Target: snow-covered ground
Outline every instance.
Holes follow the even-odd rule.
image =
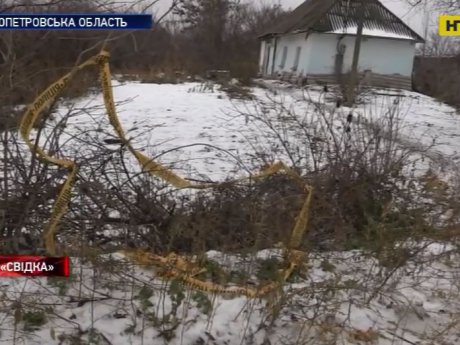
[[[394,270],[360,252],[311,254],[308,270],[303,271],[284,288],[287,297],[278,304],[275,298],[266,301],[252,300],[243,297],[213,296],[195,292],[156,279],[154,271],[131,266],[119,255],[101,257],[97,265],[73,260],[73,275],[70,280],[20,279],[1,281],[0,318],[0,344],[59,344],[63,345],[86,344],[182,344],[187,345],[210,344],[320,344],[437,345],[460,344],[459,260],[457,248],[436,243],[428,246],[401,268]],[[261,162],[256,156],[268,149],[269,159],[287,160],[285,152],[273,150],[280,140],[248,115],[276,103],[303,117],[313,114],[318,104],[332,110],[336,107],[332,92],[313,87],[303,91],[279,82],[267,82],[268,87],[276,90],[276,94],[265,88],[253,88],[252,92],[259,103],[232,99],[216,88],[209,89],[198,83],[172,85],[115,82],[114,93],[121,122],[136,147],[185,176],[203,180],[220,180],[259,169]],[[396,107],[401,116],[402,145],[429,149],[426,156],[455,164],[460,157],[460,121],[454,109],[425,96],[413,92],[390,90],[374,90],[363,98],[367,101],[353,109],[343,108],[336,110],[339,118],[345,119],[350,111],[365,117],[377,117]],[[73,113],[65,125],[62,147],[65,156],[84,158],[88,139],[102,142],[112,134],[102,103],[102,96],[98,92],[73,103],[60,105],[59,114]],[[244,259],[211,252],[207,255],[221,264],[237,265]],[[291,138],[293,132],[285,128],[280,141]],[[257,254],[263,258],[274,254],[273,250]],[[405,248],[396,254],[388,253],[389,257],[404,254]]]
[[[99,344],[123,345],[158,344],[190,345],[201,344],[237,345],[242,344],[366,344],[393,345],[414,344],[427,345],[456,344],[460,343],[459,256],[454,247],[437,243],[423,245],[425,249],[401,268],[395,270],[358,251],[329,253],[321,255],[310,255],[307,270],[303,270],[289,283],[284,286],[284,297],[279,299],[274,295],[266,300],[250,300],[244,297],[216,296],[186,289],[175,283],[169,285],[155,278],[154,270],[133,266],[120,254],[100,257],[97,264],[73,262],[73,274],[70,280],[34,279],[1,280],[2,296],[0,313],[1,319],[1,343],[8,344],[48,345]],[[216,251],[207,253],[209,258],[229,269],[250,259],[234,256],[226,256]],[[276,250],[265,250],[257,255],[260,261],[279,257]]]
[[[424,151],[426,155],[434,160],[438,160],[454,164],[460,160],[460,118],[458,110],[431,97],[421,94],[404,90],[390,89],[379,89],[373,88],[364,92],[360,97],[360,102],[352,109],[343,106],[338,112],[342,112],[345,116],[350,112],[360,115],[368,119],[374,119],[384,116],[392,111],[396,113],[399,124],[398,126],[403,134],[401,140],[402,144],[414,148],[418,147],[420,151]],[[305,89],[293,87],[286,83],[274,80],[263,82],[272,90],[277,90],[281,95],[286,94],[297,100],[308,99],[326,105],[331,109],[335,107],[334,98],[329,97],[328,92],[323,92],[322,87],[312,87]]]
[[[175,169],[182,175],[197,179],[222,180],[238,173],[247,173],[261,167],[261,161],[255,158],[263,151],[270,154],[269,159],[287,161],[287,156],[283,150],[275,151],[274,147],[279,146],[281,140],[258,122],[251,121],[247,114],[264,111],[264,103],[269,109],[276,102],[279,109],[285,108],[301,117],[308,117],[316,111],[312,103],[317,102],[334,112],[337,118],[344,120],[351,110],[343,107],[336,110],[332,93],[323,92],[322,88],[310,88],[305,91],[290,87],[280,82],[273,81],[265,83],[277,92],[275,96],[269,89],[252,88],[257,102],[231,99],[216,87],[209,89],[198,83],[173,84],[120,83],[115,81],[114,92],[115,100],[120,103],[117,108],[120,120],[136,148],[143,150],[150,156]],[[460,159],[460,118],[454,109],[427,96],[412,92],[393,90],[374,90],[363,97],[367,101],[351,111],[355,114],[360,114],[365,118],[375,119],[396,108],[403,135],[401,144],[426,151],[425,155],[433,159],[454,164]],[[88,136],[102,141],[112,131],[103,108],[101,94],[95,94],[69,106],[61,106],[60,113],[65,114],[70,110],[75,116],[68,118],[65,138],[69,140],[61,147],[67,156],[82,155],[84,150],[78,141],[87,140],[80,134],[86,131]],[[288,130],[282,140],[289,141],[294,140],[294,133]]]

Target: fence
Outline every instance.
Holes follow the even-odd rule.
[[[408,90],[412,90],[412,81],[410,77],[408,77],[396,74],[392,75],[386,75],[374,73],[370,71],[365,71],[359,74],[359,78],[361,86],[369,86],[385,88],[392,88]],[[291,73],[285,73],[278,75],[279,79],[301,85],[307,85],[305,84],[313,85],[317,84],[321,85],[328,84],[338,84],[337,76],[333,74],[318,74],[305,76],[301,76]],[[342,75],[342,80],[346,80],[348,74]]]
[[[458,91],[460,88],[460,56],[454,57],[425,57],[419,56],[415,58],[414,67],[414,75],[413,79],[414,83],[414,89],[417,91],[430,96],[438,98],[448,103],[460,107],[460,92]]]

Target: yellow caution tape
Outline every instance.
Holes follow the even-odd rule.
[[[56,165],[69,171],[67,178],[55,202],[50,219],[44,231],[44,243],[49,254],[55,255],[56,251],[55,239],[57,228],[69,205],[72,190],[78,171],[77,165],[71,160],[55,158],[46,153],[30,140],[30,134],[44,109],[51,106],[61,92],[68,84],[78,71],[92,65],[99,65],[100,79],[106,111],[111,125],[121,141],[136,158],[144,171],[165,181],[177,188],[205,189],[218,187],[223,184],[195,184],[181,177],[168,168],[156,162],[133,148],[126,136],[118,117],[115,108],[109,63],[110,54],[106,51],[103,51],[77,66],[73,70],[51,85],[35,99],[33,103],[27,108],[20,125],[20,133],[31,151],[42,161]],[[184,258],[176,255],[170,255],[165,257],[148,253],[142,253],[124,252],[131,258],[141,263],[162,267],[166,270],[161,275],[166,278],[179,279],[185,284],[197,289],[209,292],[245,295],[249,297],[260,297],[280,287],[280,282],[273,282],[259,289],[240,287],[227,287],[194,278],[197,273],[202,271]],[[267,168],[256,175],[236,180],[233,182],[264,178],[283,171],[299,183],[306,192],[307,196],[298,216],[286,249],[286,260],[289,264],[283,275],[283,281],[287,280],[304,259],[305,254],[297,250],[300,245],[307,227],[309,211],[312,199],[313,189],[305,183],[299,174],[280,161]]]
[[[159,270],[158,275],[167,279],[175,279],[192,288],[210,293],[230,295],[243,295],[252,298],[260,298],[279,288],[284,281],[289,278],[295,267],[288,268],[282,282],[272,282],[258,288],[235,286],[230,287],[194,278],[197,272],[203,272],[203,270],[196,267],[194,263],[189,261],[183,257],[172,254],[164,257],[143,251],[122,251],[127,257],[140,264],[148,266],[157,266],[165,268],[164,272]]]
[[[44,233],[45,245],[50,254],[55,255],[55,243],[54,239],[57,227],[62,217],[66,213],[71,196],[71,192],[78,170],[78,168],[74,162],[69,160],[55,158],[47,154],[39,147],[34,144],[30,139],[30,134],[34,126],[39,119],[43,110],[50,107],[55,101],[57,97],[76,73],[80,70],[96,62],[96,58],[93,57],[75,68],[70,72],[51,85],[37,97],[31,105],[27,109],[21,121],[19,130],[22,137],[31,151],[37,155],[40,160],[60,166],[69,170],[69,174],[56,200],[49,223],[47,225]]]

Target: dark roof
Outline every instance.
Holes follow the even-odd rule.
[[[424,42],[423,38],[414,31],[398,17],[377,0],[307,0],[280,21],[266,31],[261,37],[296,32],[304,32],[310,30],[321,32],[327,32],[334,31],[348,27],[358,27],[358,8],[363,6],[364,1],[364,27],[368,29],[379,29],[387,32],[411,37],[418,42]]]

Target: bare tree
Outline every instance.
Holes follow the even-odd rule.
[[[429,1],[429,5],[433,7],[432,8],[436,9],[445,10],[453,10],[460,9],[460,0],[439,0],[435,1]],[[425,5],[426,0],[404,0],[410,5],[416,7],[421,7]]]
[[[75,66],[78,62],[109,44],[109,48],[115,47],[118,40],[134,39],[135,31],[114,32],[107,30],[96,32],[64,30],[54,31],[41,30],[23,31],[4,31],[0,33],[0,158],[0,241],[7,243],[7,250],[17,252],[19,248],[19,239],[23,237],[22,231],[35,225],[37,229],[41,229],[48,216],[50,201],[54,200],[62,182],[62,171],[46,164],[38,164],[36,158],[25,154],[23,143],[19,140],[17,130],[24,105],[30,102],[47,86]],[[0,4],[0,13],[10,12],[21,13],[86,13],[129,11],[129,7],[110,7],[117,2],[109,0],[89,1],[58,0],[40,1],[14,0]],[[98,81],[94,70],[90,69],[80,73],[64,92],[63,97],[69,97],[82,95],[88,92],[88,87]],[[53,108],[42,116],[43,121],[38,124],[36,140],[45,137],[47,142],[52,144],[50,149],[55,152],[59,151],[59,130],[53,134],[44,136],[43,132],[46,119],[52,119]],[[154,46],[147,41],[159,32],[155,31],[143,31],[144,37],[137,37],[137,43],[139,47]],[[129,6],[142,6],[146,10],[160,0],[129,2]],[[36,230],[27,234],[36,237]],[[165,11],[159,18],[168,13],[171,8]],[[145,52],[133,51],[139,55]]]
[[[454,37],[440,36],[436,32],[432,32],[427,39],[425,45],[423,49],[424,55],[431,56],[439,57],[452,56],[459,54],[460,50],[460,41]]]

